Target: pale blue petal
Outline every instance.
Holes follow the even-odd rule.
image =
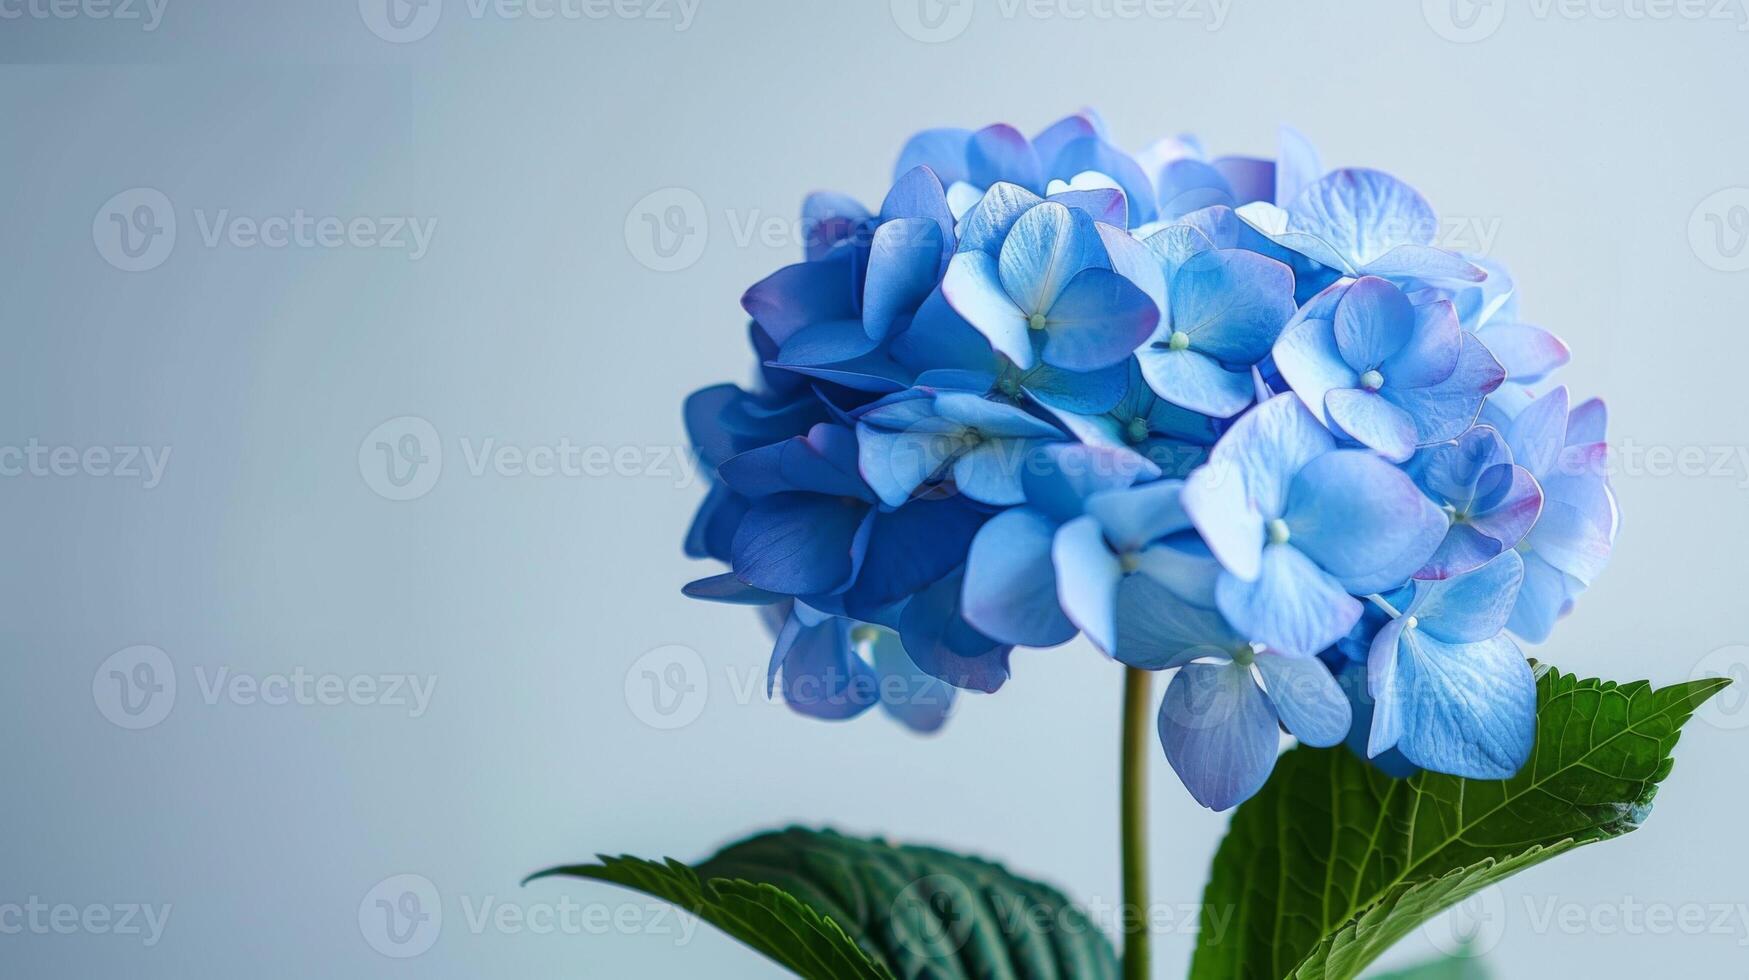
[[[1064,612],[1101,651],[1112,652],[1116,642],[1116,592],[1124,574],[1117,558],[1106,545],[1098,521],[1084,515],[1066,524],[1057,532],[1052,552],[1057,574],[1058,597]]]
[[[1265,651],[1255,661],[1269,698],[1286,729],[1304,743],[1316,747],[1330,747],[1341,743],[1347,736],[1352,719],[1352,711],[1348,699],[1326,665],[1316,657],[1291,657]]]
[[[1460,256],[1445,250],[1424,245],[1404,244],[1395,247],[1376,259],[1358,266],[1357,271],[1364,274],[1403,280],[1415,280],[1437,282],[1481,282],[1487,277],[1485,271]]]
[[[1230,574],[1220,578],[1216,593],[1218,608],[1239,631],[1281,653],[1296,656],[1313,656],[1347,634],[1361,615],[1361,605],[1343,589],[1342,585],[1292,545],[1270,545],[1263,550],[1257,579],[1249,583]]]
[[[1524,580],[1506,627],[1529,643],[1543,643],[1549,638],[1557,621],[1566,612],[1570,594],[1584,586],[1535,554],[1524,555]]]
[[[1027,499],[1032,506],[1059,524],[1081,515],[1087,499],[1097,492],[1132,486],[1137,480],[1154,478],[1159,474],[1147,461],[1129,450],[1072,443],[1053,443],[1036,448],[1026,460],[1022,480]]]
[[[932,169],[944,184],[968,180],[969,174],[966,165],[967,147],[972,134],[969,130],[954,128],[938,128],[921,131],[912,136],[903,148],[895,165],[893,177],[897,179],[918,166],[926,166]]]
[[[1107,541],[1120,552],[1138,552],[1146,545],[1169,534],[1189,529],[1192,525],[1181,503],[1182,481],[1159,481],[1136,487],[1095,493],[1086,500],[1086,512],[1097,520]]]
[[[1024,316],[1049,312],[1070,281],[1084,269],[1109,267],[1103,246],[1090,215],[1048,201],[1028,211],[1015,222],[1001,249],[998,264],[999,282]]]
[[[1307,463],[1334,448],[1334,439],[1292,395],[1279,395],[1240,418],[1213,449],[1208,463],[1189,477],[1181,500],[1221,565],[1241,579],[1257,578],[1265,521],[1282,515],[1292,480]]]
[[[1309,411],[1319,419],[1325,418],[1326,397],[1331,390],[1359,388],[1359,374],[1343,359],[1337,346],[1332,319],[1314,315],[1314,307],[1310,303],[1283,330],[1274,347],[1272,356],[1278,371]]]
[[[1347,290],[1337,307],[1333,326],[1337,346],[1347,364],[1356,371],[1364,372],[1378,368],[1408,345],[1416,325],[1415,312],[1408,299],[1397,287],[1382,279],[1369,276],[1360,279]]]
[[[1276,166],[1274,202],[1284,206],[1297,198],[1304,189],[1317,181],[1323,174],[1323,165],[1316,150],[1308,139],[1296,130],[1283,126],[1280,131],[1280,149]]]
[[[1566,387],[1560,386],[1532,401],[1518,413],[1504,432],[1514,462],[1524,467],[1540,480],[1553,471],[1566,442],[1569,406],[1569,396]]]
[[[1029,440],[1004,438],[984,440],[957,458],[952,467],[954,482],[959,492],[973,500],[995,506],[1009,506],[1025,502],[1021,481],[1024,461],[1033,444]]]
[[[1452,644],[1473,643],[1492,638],[1503,630],[1516,601],[1524,575],[1524,563],[1516,551],[1506,551],[1474,571],[1450,579],[1417,582],[1415,613],[1421,630],[1441,641]]]
[[[1415,325],[1413,333],[1405,347],[1383,364],[1381,370],[1388,384],[1395,388],[1420,388],[1446,381],[1459,366],[1462,347],[1462,330],[1453,307],[1449,302],[1439,301],[1414,307]]]
[[[1427,562],[1443,539],[1449,523],[1443,511],[1429,500],[1401,470],[1366,452],[1345,449],[1318,458],[1303,468],[1294,481],[1283,517],[1291,534],[1291,542],[1354,594],[1368,594],[1398,587]]]
[[[1216,590],[1222,571],[1220,564],[1198,536],[1188,532],[1174,535],[1142,551],[1136,577],[1149,577],[1164,585],[1182,599],[1200,607],[1212,609],[1217,605]]]
[[[1006,356],[1024,371],[1034,364],[1034,355],[1027,314],[1023,313],[1007,293],[1000,282],[996,259],[985,252],[973,250],[959,253],[951,260],[941,286],[943,295],[953,310],[987,339],[995,350]]]
[[[1376,700],[1375,731],[1381,727],[1399,736],[1394,744],[1411,762],[1426,769],[1472,779],[1509,779],[1529,760],[1535,737],[1536,684],[1530,666],[1516,645],[1503,634],[1478,643],[1447,644],[1416,628],[1380,633],[1369,659],[1384,658],[1391,666],[1373,673],[1372,692]],[[1373,753],[1387,747],[1374,742]]]
[[[1203,251],[1187,259],[1171,278],[1168,290],[1171,330],[1187,333],[1192,348],[1235,366],[1250,366],[1265,357],[1295,310],[1293,276],[1288,266],[1256,253],[1235,249]]]
[[[1228,370],[1211,357],[1193,349],[1173,350],[1161,347],[1146,347],[1136,353],[1149,387],[1161,398],[1177,406],[1211,417],[1226,418],[1236,415],[1252,404],[1255,394],[1250,372]]]
[[[1113,656],[1122,663],[1142,669],[1156,670],[1179,666],[1201,657],[1217,656],[1230,658],[1235,650],[1248,647],[1248,642],[1215,610],[1193,605],[1147,574],[1127,576],[1119,586],[1117,605],[1117,638]]]
[[[956,698],[955,687],[921,670],[908,654],[898,635],[889,630],[880,629],[870,651],[878,683],[879,697],[884,710],[907,729],[920,733],[930,733],[939,730],[951,712]]]
[[[974,628],[1000,642],[1031,647],[1050,647],[1070,640],[1078,630],[1058,607],[1056,578],[1051,551],[1057,523],[1031,508],[1014,508],[996,515],[977,533],[968,556],[962,596],[962,615]]]
[[[1280,743],[1277,716],[1247,668],[1232,664],[1198,664],[1182,667],[1167,688],[1159,715],[1159,733],[1168,760],[1193,797],[1202,805],[1216,811],[1230,809],[1252,796],[1263,786],[1273,768]]]
[[[1318,180],[1287,205],[1290,231],[1316,236],[1330,246],[1356,271],[1403,244],[1429,245],[1438,231],[1435,214],[1424,198],[1410,186],[1381,171],[1357,168],[1335,171]]]
[[[983,251],[995,258],[1016,221],[1025,213],[1042,202],[1042,198],[1023,187],[1004,182],[991,185],[980,200],[962,218],[959,227],[958,251]]]
[[[1121,364],[1153,333],[1160,314],[1152,299],[1128,280],[1108,269],[1088,268],[1076,275],[1064,288],[1048,312],[1045,329],[1047,338],[1040,356],[1051,365],[1071,371],[1086,372]]]
[[[1325,396],[1325,406],[1329,419],[1348,437],[1376,451],[1386,458],[1399,463],[1409,460],[1417,444],[1417,432],[1415,423],[1408,413],[1394,405],[1377,392],[1354,388],[1331,389]]]
[[[1525,384],[1534,384],[1570,361],[1570,350],[1560,338],[1542,328],[1522,323],[1490,323],[1476,331],[1476,335],[1501,363],[1510,379]]]
[[[1042,189],[1044,182],[1043,168],[1037,154],[1030,143],[1020,132],[1005,124],[996,124],[980,130],[972,135],[967,146],[968,180],[978,186],[988,186],[1004,181],[1034,190]]]
[[[895,431],[873,427],[865,422],[858,425],[859,469],[864,479],[886,505],[895,508],[905,503],[916,489],[935,477],[963,447],[963,441],[952,433],[914,429]]]
[[[1498,388],[1505,379],[1504,371],[1475,335],[1462,334],[1461,349],[1457,367],[1445,381],[1423,388],[1405,388],[1388,383],[1382,392],[1386,398],[1407,412],[1415,420],[1419,445],[1427,445],[1457,438],[1471,427],[1478,417],[1485,396]]]

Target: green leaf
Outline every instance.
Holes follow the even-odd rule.
[[[1478,781],[1425,772],[1405,780],[1391,779],[1343,749],[1297,748],[1285,754],[1262,792],[1239,807],[1216,858],[1204,899],[1203,926],[1192,965],[1191,980],[1349,980],[1403,936],[1447,907],[1507,876],[1573,848],[1631,832],[1645,819],[1683,725],[1700,705],[1730,682],[1708,678],[1654,690],[1646,681],[1619,685],[1546,670],[1538,680],[1537,742],[1532,760],[1517,776],[1505,781]]]
[[[1014,876],[998,865],[930,848],[859,839],[793,827],[736,843],[694,868],[673,860],[661,863],[630,857],[600,857],[598,864],[553,868],[530,877],[572,876],[612,882],[664,899],[693,913],[802,977],[823,980],[963,979],[1098,980],[1117,977],[1117,961],[1110,942],[1081,910],[1052,888]]]

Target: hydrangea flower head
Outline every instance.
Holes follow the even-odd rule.
[[[1080,112],[1027,135],[1012,125],[924,130],[905,145],[878,208],[843,193],[814,193],[803,204],[804,254],[744,294],[758,383],[707,387],[686,400],[686,427],[712,485],[686,537],[687,554],[728,566],[685,587],[697,599],[760,607],[774,635],[770,688],[801,714],[840,722],[876,708],[917,732],[936,731],[956,707],[1003,688],[1017,670],[1015,651],[1088,639],[1089,656],[1169,674],[1158,721],[1164,754],[1196,800],[1218,810],[1242,803],[1270,776],[1282,731],[1312,746],[1348,745],[1394,776],[1421,768],[1484,779],[1509,776],[1528,758],[1535,700],[1529,663],[1513,638],[1541,643],[1608,562],[1619,527],[1600,402],[1577,404],[1546,379],[1570,359],[1564,343],[1520,317],[1517,288],[1499,262],[1439,249],[1433,207],[1401,179],[1362,167],[1328,171],[1305,139],[1285,130],[1275,157],[1209,156],[1194,137],[1177,136],[1127,154],[1092,112]]]

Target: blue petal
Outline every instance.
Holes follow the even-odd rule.
[[[1359,374],[1343,358],[1337,346],[1332,317],[1319,315],[1326,311],[1315,297],[1283,330],[1273,349],[1273,359],[1278,371],[1309,411],[1319,419],[1325,418],[1326,398],[1331,390],[1359,388]]]
[[[1231,574],[1221,576],[1216,592],[1217,606],[1237,630],[1281,653],[1296,656],[1311,656],[1333,644],[1350,630],[1361,615],[1360,604],[1344,590],[1340,583],[1292,545],[1269,545],[1263,551],[1256,580],[1247,582]]]
[[[802,228],[806,260],[813,261],[823,259],[838,245],[855,237],[871,215],[859,202],[845,194],[830,192],[816,192],[808,195],[804,200],[802,211]]]
[[[1283,126],[1280,132],[1280,149],[1276,169],[1274,202],[1284,206],[1296,199],[1304,189],[1317,181],[1324,174],[1323,165],[1311,142],[1296,130]]]
[[[1486,278],[1486,272],[1460,256],[1445,250],[1424,245],[1402,244],[1393,248],[1378,258],[1357,267],[1357,272],[1400,280],[1431,282],[1480,282]]]
[[[713,485],[688,529],[684,545],[684,553],[691,558],[712,558],[726,562],[731,560],[734,535],[750,504],[748,500],[720,485]]]
[[[956,698],[954,687],[922,670],[913,662],[899,636],[887,630],[880,630],[871,646],[873,666],[878,679],[879,698],[884,710],[907,729],[919,733],[931,733],[940,729],[951,712]]]
[[[1371,754],[1396,747],[1414,764],[1427,769],[1472,779],[1505,779],[1515,775],[1528,760],[1534,743],[1536,688],[1532,670],[1515,644],[1503,634],[1478,643],[1448,644],[1418,629],[1388,629],[1376,639],[1369,661],[1370,687],[1376,702]]]
[[[954,128],[939,128],[922,131],[912,136],[902,150],[892,174],[895,180],[919,166],[926,166],[933,170],[943,183],[949,184],[970,179],[966,163],[967,149],[972,134],[969,130]]]
[[[787,596],[758,589],[741,582],[732,572],[694,580],[683,587],[683,593],[690,598],[741,605],[768,605],[786,600]]]
[[[1089,268],[1076,275],[1064,288],[1047,314],[1045,343],[1041,356],[1047,363],[1070,371],[1087,372],[1120,364],[1154,332],[1160,311],[1145,293],[1118,274],[1107,269]]]
[[[1506,551],[1474,571],[1447,580],[1416,582],[1416,602],[1413,610],[1421,630],[1441,641],[1452,644],[1473,643],[1492,638],[1503,630],[1516,601],[1524,576],[1524,563],[1516,551]]]
[[[1389,384],[1383,390],[1384,396],[1409,414],[1415,420],[1419,445],[1427,445],[1456,438],[1469,429],[1478,417],[1484,398],[1499,387],[1505,378],[1504,370],[1474,335],[1463,334],[1458,366],[1445,381],[1423,388],[1404,388]]]
[[[946,200],[943,181],[928,166],[919,166],[901,175],[889,191],[880,209],[879,220],[884,223],[900,219],[928,219],[938,226],[947,251],[951,253],[956,248],[955,221]]]
[[[1476,330],[1476,335],[1501,363],[1510,379],[1525,384],[1536,383],[1570,360],[1570,350],[1560,338],[1539,327],[1521,323],[1491,323]]]
[[[1506,627],[1530,643],[1543,643],[1549,638],[1557,621],[1567,610],[1570,595],[1582,585],[1534,553],[1524,557],[1524,580]]]
[[[1025,497],[1022,485],[1023,463],[1036,442],[1031,439],[986,439],[957,458],[951,467],[954,483],[959,492],[976,501],[994,506],[1009,506],[1024,503]]]
[[[1186,214],[1216,205],[1233,206],[1237,204],[1232,188],[1223,174],[1210,164],[1190,158],[1181,158],[1167,164],[1160,174],[1159,181],[1160,216],[1164,220],[1174,220]]]
[[[1233,206],[1239,206],[1259,200],[1274,201],[1277,177],[1275,161],[1254,158],[1230,156],[1216,159],[1211,164],[1226,180],[1232,190]]]
[[[1265,651],[1255,661],[1269,698],[1286,729],[1304,743],[1316,747],[1329,747],[1341,743],[1347,736],[1352,720],[1351,706],[1346,696],[1324,663],[1315,657],[1291,657]]]
[[[1398,288],[1382,279],[1369,276],[1358,280],[1344,294],[1336,310],[1334,329],[1338,349],[1350,367],[1361,372],[1377,368],[1396,355],[1408,344],[1416,323],[1415,312],[1408,299]]]
[[[1023,370],[1031,367],[1035,360],[1027,314],[1018,307],[1000,282],[997,259],[982,251],[968,251],[957,254],[951,261],[941,285],[941,292],[954,311],[986,338],[994,349],[1007,357]]]
[[[1137,352],[1137,358],[1149,387],[1164,400],[1191,411],[1217,418],[1227,418],[1238,414],[1254,402],[1255,392],[1250,372],[1228,370],[1210,356],[1193,349],[1173,350],[1152,345]]]
[[[718,472],[730,488],[748,497],[758,497],[789,491],[800,491],[872,501],[873,497],[858,471],[858,444],[853,432],[843,426],[822,424],[814,426],[806,436],[800,436],[738,455],[725,462]]]
[[[1306,466],[1294,480],[1283,518],[1291,531],[1291,542],[1354,594],[1366,594],[1398,587],[1426,563],[1443,539],[1449,523],[1442,510],[1426,498],[1404,472],[1363,451],[1343,450],[1325,455]]]
[[[904,646],[912,661],[924,672],[958,688],[990,692],[998,690],[1010,676],[1009,656],[1013,646],[999,643],[977,630],[964,619],[960,601],[964,578],[956,572],[914,596],[905,604],[900,625]]]
[[[1192,525],[1181,504],[1182,481],[1159,481],[1136,487],[1098,492],[1087,499],[1086,510],[1099,524],[1106,540],[1120,552],[1138,552],[1146,545],[1175,532],[1189,529]]]
[[[1377,392],[1351,388],[1331,389],[1325,396],[1325,406],[1328,417],[1348,437],[1376,451],[1386,458],[1399,463],[1409,460],[1414,453],[1417,442],[1416,424],[1407,412],[1388,401]]]
[[[1032,508],[1012,508],[993,517],[980,531],[971,546],[964,579],[962,609],[966,621],[981,632],[1000,642],[1031,647],[1050,647],[1069,641],[1078,630],[1058,606],[1056,576],[1050,550],[1058,524]]]
[[[1240,418],[1213,448],[1208,464],[1188,477],[1182,500],[1198,529],[1224,567],[1243,580],[1257,578],[1265,521],[1282,515],[1293,479],[1308,462],[1334,449],[1334,439],[1292,395],[1279,395]]]
[[[800,329],[821,322],[857,319],[853,290],[854,280],[850,260],[846,257],[786,266],[750,287],[742,297],[742,306],[767,332],[773,341],[781,345]]]
[[[1523,466],[1539,479],[1554,471],[1561,452],[1565,448],[1569,409],[1569,395],[1565,386],[1560,386],[1530,402],[1511,422],[1504,433],[1515,463]]]
[[[1130,221],[1133,226],[1155,221],[1157,215],[1152,182],[1133,159],[1098,137],[1074,139],[1063,145],[1053,158],[1047,155],[1042,135],[1035,143],[1046,162],[1046,170],[1051,176],[1071,177],[1084,172],[1093,171],[1110,177],[1123,189],[1130,204]]]
[[[1084,213],[1048,201],[1029,210],[1016,221],[1002,247],[998,262],[998,277],[1003,290],[1023,315],[1048,314],[1069,282],[1085,269],[1110,267],[1093,220]],[[962,309],[961,313],[977,326],[977,321]],[[999,343],[998,349],[1008,353]]]
[[[1108,411],[1115,406],[1125,393],[1128,381],[1128,362],[1120,362],[1105,368],[1086,372],[1069,371],[1041,363],[1025,373],[1021,382],[1025,393],[1033,400],[1052,409],[1087,414],[1098,414]]]
[[[1315,237],[1328,245],[1348,266],[1341,271],[1354,273],[1402,244],[1429,245],[1438,231],[1435,214],[1424,198],[1410,186],[1380,171],[1355,168],[1334,171],[1305,189],[1295,200],[1288,204],[1291,231]]]
[[[827,720],[844,720],[859,715],[879,701],[879,682],[875,670],[852,651],[848,637],[848,624],[836,618],[810,627],[793,615],[779,634],[773,657],[774,666],[781,665],[783,691],[786,703],[800,714]]]
[[[1033,507],[1056,523],[1063,523],[1084,513],[1085,500],[1097,492],[1130,486],[1142,479],[1149,479],[1158,475],[1147,461],[1127,450],[1070,443],[1057,443],[1039,447],[1026,459],[1022,480],[1027,500]]]
[[[1028,438],[1061,438],[1061,432],[1050,423],[1018,407],[966,392],[942,392],[935,397],[936,410],[941,417],[975,429],[985,436]]]
[[[897,319],[914,313],[935,288],[944,244],[940,230],[934,221],[924,218],[908,218],[886,222],[877,229],[871,243],[863,297],[863,324],[868,336],[876,340],[884,339]]]
[[[1197,664],[1183,666],[1168,686],[1159,715],[1159,733],[1167,758],[1193,797],[1202,805],[1221,812],[1250,798],[1263,786],[1274,766],[1279,745],[1279,731],[1276,713],[1246,668],[1233,664]]]
[[[870,620],[878,612],[936,582],[964,563],[971,542],[987,515],[956,496],[940,500],[916,500],[895,511],[875,513],[860,571],[854,585],[843,595],[845,609],[858,619]]]
[[[1117,631],[1113,657],[1124,664],[1142,669],[1157,670],[1180,666],[1200,657],[1220,656],[1230,658],[1234,651],[1248,646],[1248,641],[1234,630],[1217,611],[1191,604],[1163,584],[1147,575],[1137,574],[1124,578],[1117,592]]]
[[[1042,202],[1042,198],[1031,191],[1011,183],[1000,182],[990,186],[981,199],[963,216],[959,228],[958,251],[978,250],[997,256],[1014,223],[1024,214]]]
[[[1204,251],[1186,260],[1171,279],[1168,294],[1171,317],[1170,330],[1186,332],[1193,349],[1235,366],[1248,366],[1264,358],[1294,312],[1292,271],[1285,265],[1267,257],[1236,249]]]
[[[1384,362],[1381,370],[1390,385],[1396,388],[1420,388],[1446,381],[1459,366],[1462,347],[1462,330],[1452,305],[1444,300],[1414,307],[1415,328],[1405,347]]]
[[[997,124],[978,131],[972,135],[967,148],[968,181],[976,186],[988,187],[998,182],[1008,182],[1036,191],[1042,190],[1045,184],[1042,165],[1030,142],[1012,126]]]
[[[869,544],[870,512],[868,505],[810,493],[779,493],[754,502],[736,531],[732,548],[734,573],[745,583],[768,591],[792,595],[828,594],[844,590],[856,577]]]
[[[898,431],[876,428],[865,423],[858,426],[859,470],[868,484],[888,507],[898,507],[904,504],[919,487],[936,477],[964,447],[964,442],[953,433],[919,427]]]
[[[1116,643],[1116,602],[1118,585],[1124,575],[1117,558],[1105,543],[1099,524],[1094,518],[1084,516],[1071,521],[1059,530],[1054,541],[1052,554],[1057,574],[1058,597],[1064,612],[1101,651],[1112,652]]]

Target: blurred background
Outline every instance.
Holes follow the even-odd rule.
[[[919,740],[876,713],[838,726],[803,719],[762,696],[767,637],[750,612],[683,600],[679,585],[712,569],[684,559],[679,541],[704,488],[684,452],[679,401],[694,387],[750,376],[739,294],[800,252],[796,212],[806,191],[837,188],[877,204],[902,140],[917,128],[1008,121],[1029,132],[1088,104],[1130,149],[1189,130],[1216,152],[1272,155],[1280,123],[1304,130],[1331,165],[1375,165],[1415,183],[1440,209],[1442,244],[1502,259],[1517,272],[1526,317],[1563,334],[1576,352],[1564,382],[1609,400],[1625,526],[1613,565],[1539,657],[1582,675],[1669,683],[1712,672],[1746,676],[1749,423],[1742,380],[1749,298],[1749,11],[1740,0],[1428,0],[760,0],[0,0],[0,745],[0,973],[17,977],[773,977],[778,971],[736,944],[603,884],[518,881],[528,871],[605,852],[698,858],[744,833],[793,821],[936,843],[996,857],[1106,909],[1117,901],[1116,758],[1120,671],[1084,644],[1015,655],[1015,679],[996,697],[965,697],[943,734]],[[1749,711],[1739,684],[1690,728],[1646,830],[1541,866],[1401,944],[1386,963],[1417,961],[1470,934],[1499,976],[1738,975],[1749,958],[1749,854],[1742,841]],[[1168,910],[1157,975],[1183,976],[1206,868],[1227,820],[1195,806],[1160,760],[1153,792],[1155,898]]]

